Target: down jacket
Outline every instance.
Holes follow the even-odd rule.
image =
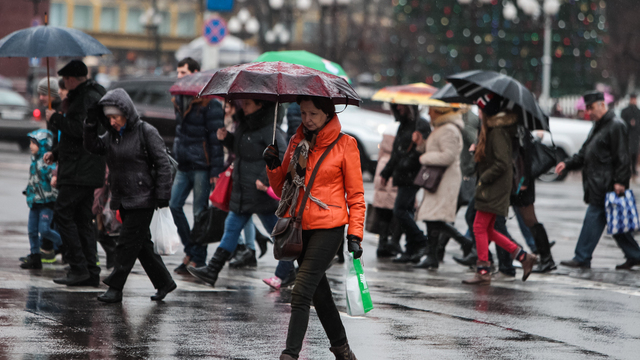
[[[307,200],[302,220],[302,230],[325,229],[334,228],[348,224],[348,234],[363,238],[363,230],[366,210],[359,152],[356,139],[345,134],[326,157],[318,171],[310,194],[329,206],[325,210],[313,201]],[[318,161],[326,149],[338,136],[341,130],[341,126],[336,114],[317,135],[315,146],[309,152],[305,176],[305,185],[307,184]],[[281,166],[273,170],[268,170],[269,179],[276,194],[280,197],[291,159],[298,144],[305,138],[302,125],[289,143]],[[301,203],[304,192],[300,191],[299,198],[297,204]]]
[[[97,105],[91,108],[84,126],[84,145],[87,150],[97,155],[106,155],[109,172],[108,182],[111,192],[111,209],[117,209],[121,206],[126,209],[147,208],[155,208],[157,200],[169,200],[171,196],[172,179],[170,166],[164,141],[155,127],[141,120],[129,95],[122,89],[115,89],[108,92]],[[109,121],[103,112],[103,106],[116,106],[122,111],[127,120],[125,127],[121,134],[109,125]],[[98,123],[109,129],[102,136],[98,136]],[[152,169],[156,171],[152,176]]]
[[[173,152],[178,163],[178,170],[185,172],[199,170],[205,170],[209,172],[209,177],[217,177],[224,169],[224,154],[222,145],[216,135],[218,129],[224,126],[224,111],[222,105],[217,100],[200,98],[194,99],[187,103],[191,97],[177,96],[173,100],[176,117],[176,135],[173,147]]]
[[[475,201],[475,207],[477,210],[507,217],[510,203],[510,197],[513,184],[513,164],[512,151],[515,138],[518,118],[516,114],[501,112],[485,120],[488,130],[486,137],[485,158],[477,164],[478,174],[478,182],[476,186]]]
[[[461,131],[465,128],[460,112],[451,112],[440,116],[431,122],[434,129],[426,140],[425,151],[420,157],[420,163],[424,165],[443,166],[447,167],[436,192],[424,191],[423,199],[417,214],[417,220],[426,221],[435,221],[454,222],[456,217],[457,203],[462,177],[460,165],[460,155],[463,148],[463,140]]]
[[[89,153],[83,146],[83,123],[87,115],[88,109],[99,101],[106,92],[104,88],[92,80],[87,80],[69,92],[65,101],[68,105],[64,114],[56,113],[52,115],[50,121],[55,129],[60,130],[60,141],[53,153],[54,161],[58,161],[58,186],[71,185],[98,188],[103,186],[105,173],[105,162],[104,157]]]
[[[612,191],[616,182],[628,188],[631,175],[627,129],[625,123],[614,115],[613,111],[608,111],[600,120],[595,123],[587,139],[578,153],[566,162],[566,170],[575,170],[582,169],[582,177],[585,203],[600,207],[604,206],[606,193]]]
[[[256,180],[260,180],[264,184],[269,186],[269,181],[265,168],[265,163],[262,156],[264,149],[272,143],[274,120],[274,104],[245,116],[242,112],[238,113],[239,122],[235,133],[229,133],[223,141],[224,146],[231,150],[235,157],[232,178],[233,182],[230,203],[230,210],[237,213],[275,213],[278,206],[278,201],[270,197],[266,192],[258,190],[256,186]],[[282,157],[286,148],[285,135],[279,128],[276,132],[276,141]]]

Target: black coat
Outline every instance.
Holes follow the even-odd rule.
[[[296,133],[298,128],[302,123],[300,106],[295,102],[288,107],[286,112],[287,122],[288,127],[286,137],[287,143]]]
[[[124,209],[151,208],[156,207],[156,200],[169,200],[171,196],[172,179],[169,161],[166,152],[165,143],[156,128],[140,119],[132,101],[123,89],[115,89],[110,91],[100,100],[99,104],[91,109],[88,120],[84,127],[84,147],[93,153],[106,156],[109,169],[109,183],[111,194],[111,207],[117,210],[121,204]],[[127,119],[126,126],[121,134],[111,127],[102,110],[105,105],[118,107],[124,114]],[[108,130],[104,135],[99,136],[97,131],[99,122],[103,124]],[[151,174],[154,167],[155,175]]]
[[[266,172],[266,165],[262,156],[265,148],[272,143],[274,110],[272,105],[247,116],[240,115],[238,127],[233,134],[229,133],[222,143],[235,154],[234,169],[232,176],[233,186],[230,202],[230,210],[237,213],[274,213],[278,206],[278,201],[270,197],[266,192],[258,190],[256,186],[257,179],[268,186],[269,182]],[[284,133],[278,128],[276,134],[276,140],[280,154],[281,160],[287,147]]]
[[[176,136],[174,140],[173,152],[178,162],[178,169],[185,172],[197,170],[204,170],[209,172],[209,177],[217,177],[224,169],[224,154],[222,145],[217,138],[217,130],[224,126],[224,111],[221,103],[215,100],[200,98],[189,101],[189,98],[182,96],[176,96],[174,100],[176,119]]]
[[[57,149],[53,152],[54,160],[58,161],[58,186],[71,185],[98,188],[104,186],[105,168],[105,162],[104,157],[92,154],[83,147],[83,123],[87,115],[88,109],[99,101],[106,92],[104,88],[92,80],[87,80],[68,93],[67,100],[68,106],[64,114],[57,113],[51,116],[50,120],[55,128],[60,131],[60,139]]]
[[[421,132],[425,140],[431,132],[430,124],[420,117],[417,124],[411,118],[396,116],[400,123],[393,145],[392,153],[388,162],[380,174],[382,178],[388,179],[393,176],[393,186],[411,186],[421,167],[419,160],[421,154],[416,150],[416,146],[412,141],[412,135],[415,130]]]
[[[634,154],[638,154],[639,149],[640,145],[640,109],[635,105],[630,105],[622,111],[621,116],[627,125],[629,140],[629,145],[630,153]]]
[[[582,169],[582,174],[584,193],[584,202],[596,206],[603,207],[605,202],[605,194],[613,190],[613,186],[616,182],[628,188],[631,175],[627,128],[624,122],[615,116],[612,111],[608,111],[599,121],[595,122],[591,131],[581,150],[566,162],[566,170],[573,170]]]

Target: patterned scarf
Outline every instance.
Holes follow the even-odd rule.
[[[310,149],[314,147],[316,142],[318,131],[311,132],[303,129],[305,138],[298,144],[290,161],[283,189],[281,199],[276,214],[279,217],[283,217],[288,212],[291,217],[295,216],[300,190],[306,191],[305,180],[306,168]],[[309,199],[317,204],[324,209],[328,209],[328,206],[318,199],[309,194]]]

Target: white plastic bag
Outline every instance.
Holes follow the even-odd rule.
[[[360,259],[354,259],[352,253],[346,253],[345,260],[346,271],[345,278],[345,289],[347,305],[347,313],[351,316],[356,316],[363,315],[373,309],[373,306],[367,283],[364,274],[362,264]]]
[[[160,255],[168,255],[175,254],[182,245],[173,217],[168,206],[155,211],[150,225],[151,237],[154,244],[154,252]]]

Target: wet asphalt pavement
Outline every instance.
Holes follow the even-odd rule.
[[[450,241],[444,263],[436,273],[375,258],[376,236],[365,234],[365,271],[376,309],[362,317],[350,317],[345,313],[344,268],[335,264],[328,272],[335,299],[342,313],[350,344],[359,359],[639,359],[640,350],[640,266],[633,271],[614,271],[615,265],[625,260],[611,237],[603,237],[595,252],[591,271],[577,271],[562,267],[549,274],[533,275],[525,282],[495,282],[489,287],[469,287],[459,282],[473,273],[452,261],[451,256],[462,252]],[[64,274],[63,264],[45,265],[43,270],[21,270],[17,258],[28,253],[26,222],[28,209],[21,191],[26,185],[29,158],[6,143],[0,146],[0,359],[277,359],[284,346],[289,316],[290,289],[273,292],[260,280],[273,275],[276,264],[270,253],[259,260],[257,270],[223,269],[215,289],[188,276],[173,275],[179,287],[162,302],[153,302],[149,298],[155,291],[138,263],[126,284],[122,304],[101,304],[95,298],[107,288],[67,287],[54,284],[51,279]],[[585,211],[579,177],[571,175],[566,182],[550,184],[539,183],[536,206],[539,220],[544,223],[551,239],[558,242],[552,249],[556,262],[571,258]],[[300,359],[334,359],[322,327],[313,311]],[[170,270],[178,265],[183,255],[163,257]],[[508,225],[513,237],[524,243],[513,218]],[[456,224],[459,230],[466,231],[461,210]],[[365,186],[368,201],[373,197],[372,185],[368,182]],[[208,249],[211,255],[216,245],[212,244]],[[103,264],[102,276],[109,274]],[[101,261],[106,260],[100,247]]]

